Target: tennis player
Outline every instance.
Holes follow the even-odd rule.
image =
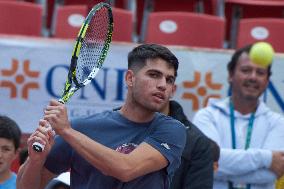
[[[18,173],[17,186],[20,189],[44,188],[48,181],[61,173],[71,169],[71,188],[82,189],[94,189],[133,188],[162,189],[169,188],[169,182],[175,170],[179,167],[181,155],[185,144],[186,136],[185,128],[181,122],[158,112],[173,94],[178,65],[178,60],[170,50],[165,47],[154,44],[144,44],[136,47],[128,54],[128,69],[125,76],[125,80],[128,90],[125,102],[121,109],[117,111],[108,111],[85,118],[69,121],[68,119],[66,106],[52,99],[45,111],[44,119],[39,122],[39,126],[28,140],[29,157]],[[32,150],[32,145],[34,141],[39,141],[46,146],[43,152],[39,153]],[[48,121],[58,135],[53,139],[51,131],[45,130]]]

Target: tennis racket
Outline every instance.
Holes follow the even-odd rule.
[[[112,38],[113,24],[113,20],[112,11],[110,5],[106,3],[99,3],[92,8],[81,27],[76,40],[72,54],[71,63],[69,69],[67,78],[63,92],[59,102],[66,103],[75,92],[79,89],[85,86],[91,82],[95,77],[102,66],[105,59],[107,55]],[[40,143],[36,141],[33,145],[33,149],[38,152],[42,152],[45,146]]]

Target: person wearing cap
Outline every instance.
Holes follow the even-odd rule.
[[[66,172],[62,173],[58,176],[50,181],[45,188],[46,189],[70,189],[70,172]]]
[[[134,48],[128,55],[128,68],[125,74],[125,81],[128,89],[125,102],[119,111],[110,110],[88,117],[69,121],[66,106],[55,100],[51,101],[45,111],[44,119],[40,121],[40,125],[28,140],[29,157],[20,169],[18,174],[17,185],[18,189],[43,188],[50,179],[63,172],[71,169],[71,188],[94,189],[132,188],[139,189],[168,189],[174,171],[180,166],[180,159],[186,140],[185,126],[180,122],[157,111],[173,96],[178,66],[178,59],[168,48],[155,44],[143,44]],[[35,141],[45,144],[44,152],[39,153],[32,150],[32,145]],[[58,135],[53,139],[51,131],[46,129],[48,122]]]
[[[270,64],[265,67],[258,64],[250,59],[250,51],[254,44],[236,50],[227,66],[228,72],[228,79],[230,86],[231,95],[223,99],[211,99],[206,107],[198,111],[193,118],[193,122],[199,129],[220,146],[220,152],[219,167],[214,176],[214,189],[274,189],[275,180],[284,174],[284,120],[283,116],[271,110],[260,98],[260,97],[267,88],[271,74],[271,69],[272,65]]]

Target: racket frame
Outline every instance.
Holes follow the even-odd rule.
[[[68,101],[73,94],[79,89],[85,86],[91,82],[95,77],[102,66],[103,63],[107,55],[107,53],[109,49],[112,38],[113,26],[113,17],[111,8],[109,4],[102,2],[94,6],[87,16],[80,29],[73,49],[71,61],[67,77],[61,98],[58,101],[64,104]],[[108,26],[107,35],[102,52],[98,60],[97,66],[93,68],[93,69],[87,78],[81,83],[80,84],[76,78],[76,69],[77,63],[81,48],[83,39],[86,35],[87,30],[92,19],[96,12],[102,8],[107,8],[108,12],[109,23]],[[32,146],[33,146],[33,149],[37,152],[41,152],[43,151],[45,146],[38,142],[34,142]]]
[[[111,7],[109,4],[105,3],[102,2],[93,7],[91,11],[90,11],[81,27],[73,49],[70,67],[68,73],[67,79],[65,85],[62,96],[59,100],[59,102],[64,103],[66,103],[75,92],[79,89],[85,86],[91,82],[95,77],[102,66],[103,63],[107,55],[107,53],[109,49],[112,38],[113,26],[113,17]],[[76,68],[78,59],[81,49],[83,40],[86,35],[87,30],[92,19],[96,12],[102,8],[107,8],[108,12],[108,16],[109,20],[107,36],[102,51],[98,60],[97,66],[95,66],[87,78],[81,83],[80,84],[76,78]],[[74,84],[73,86],[71,85]]]

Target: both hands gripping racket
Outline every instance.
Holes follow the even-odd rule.
[[[79,89],[85,86],[91,82],[95,77],[100,69],[107,55],[112,38],[113,24],[113,20],[112,11],[110,5],[106,3],[99,3],[92,8],[81,27],[76,41],[74,47],[72,54],[71,63],[69,69],[68,75],[62,95],[58,102],[66,103],[75,92]],[[36,141],[33,145],[33,149],[38,152],[42,152],[45,146],[40,143]]]

